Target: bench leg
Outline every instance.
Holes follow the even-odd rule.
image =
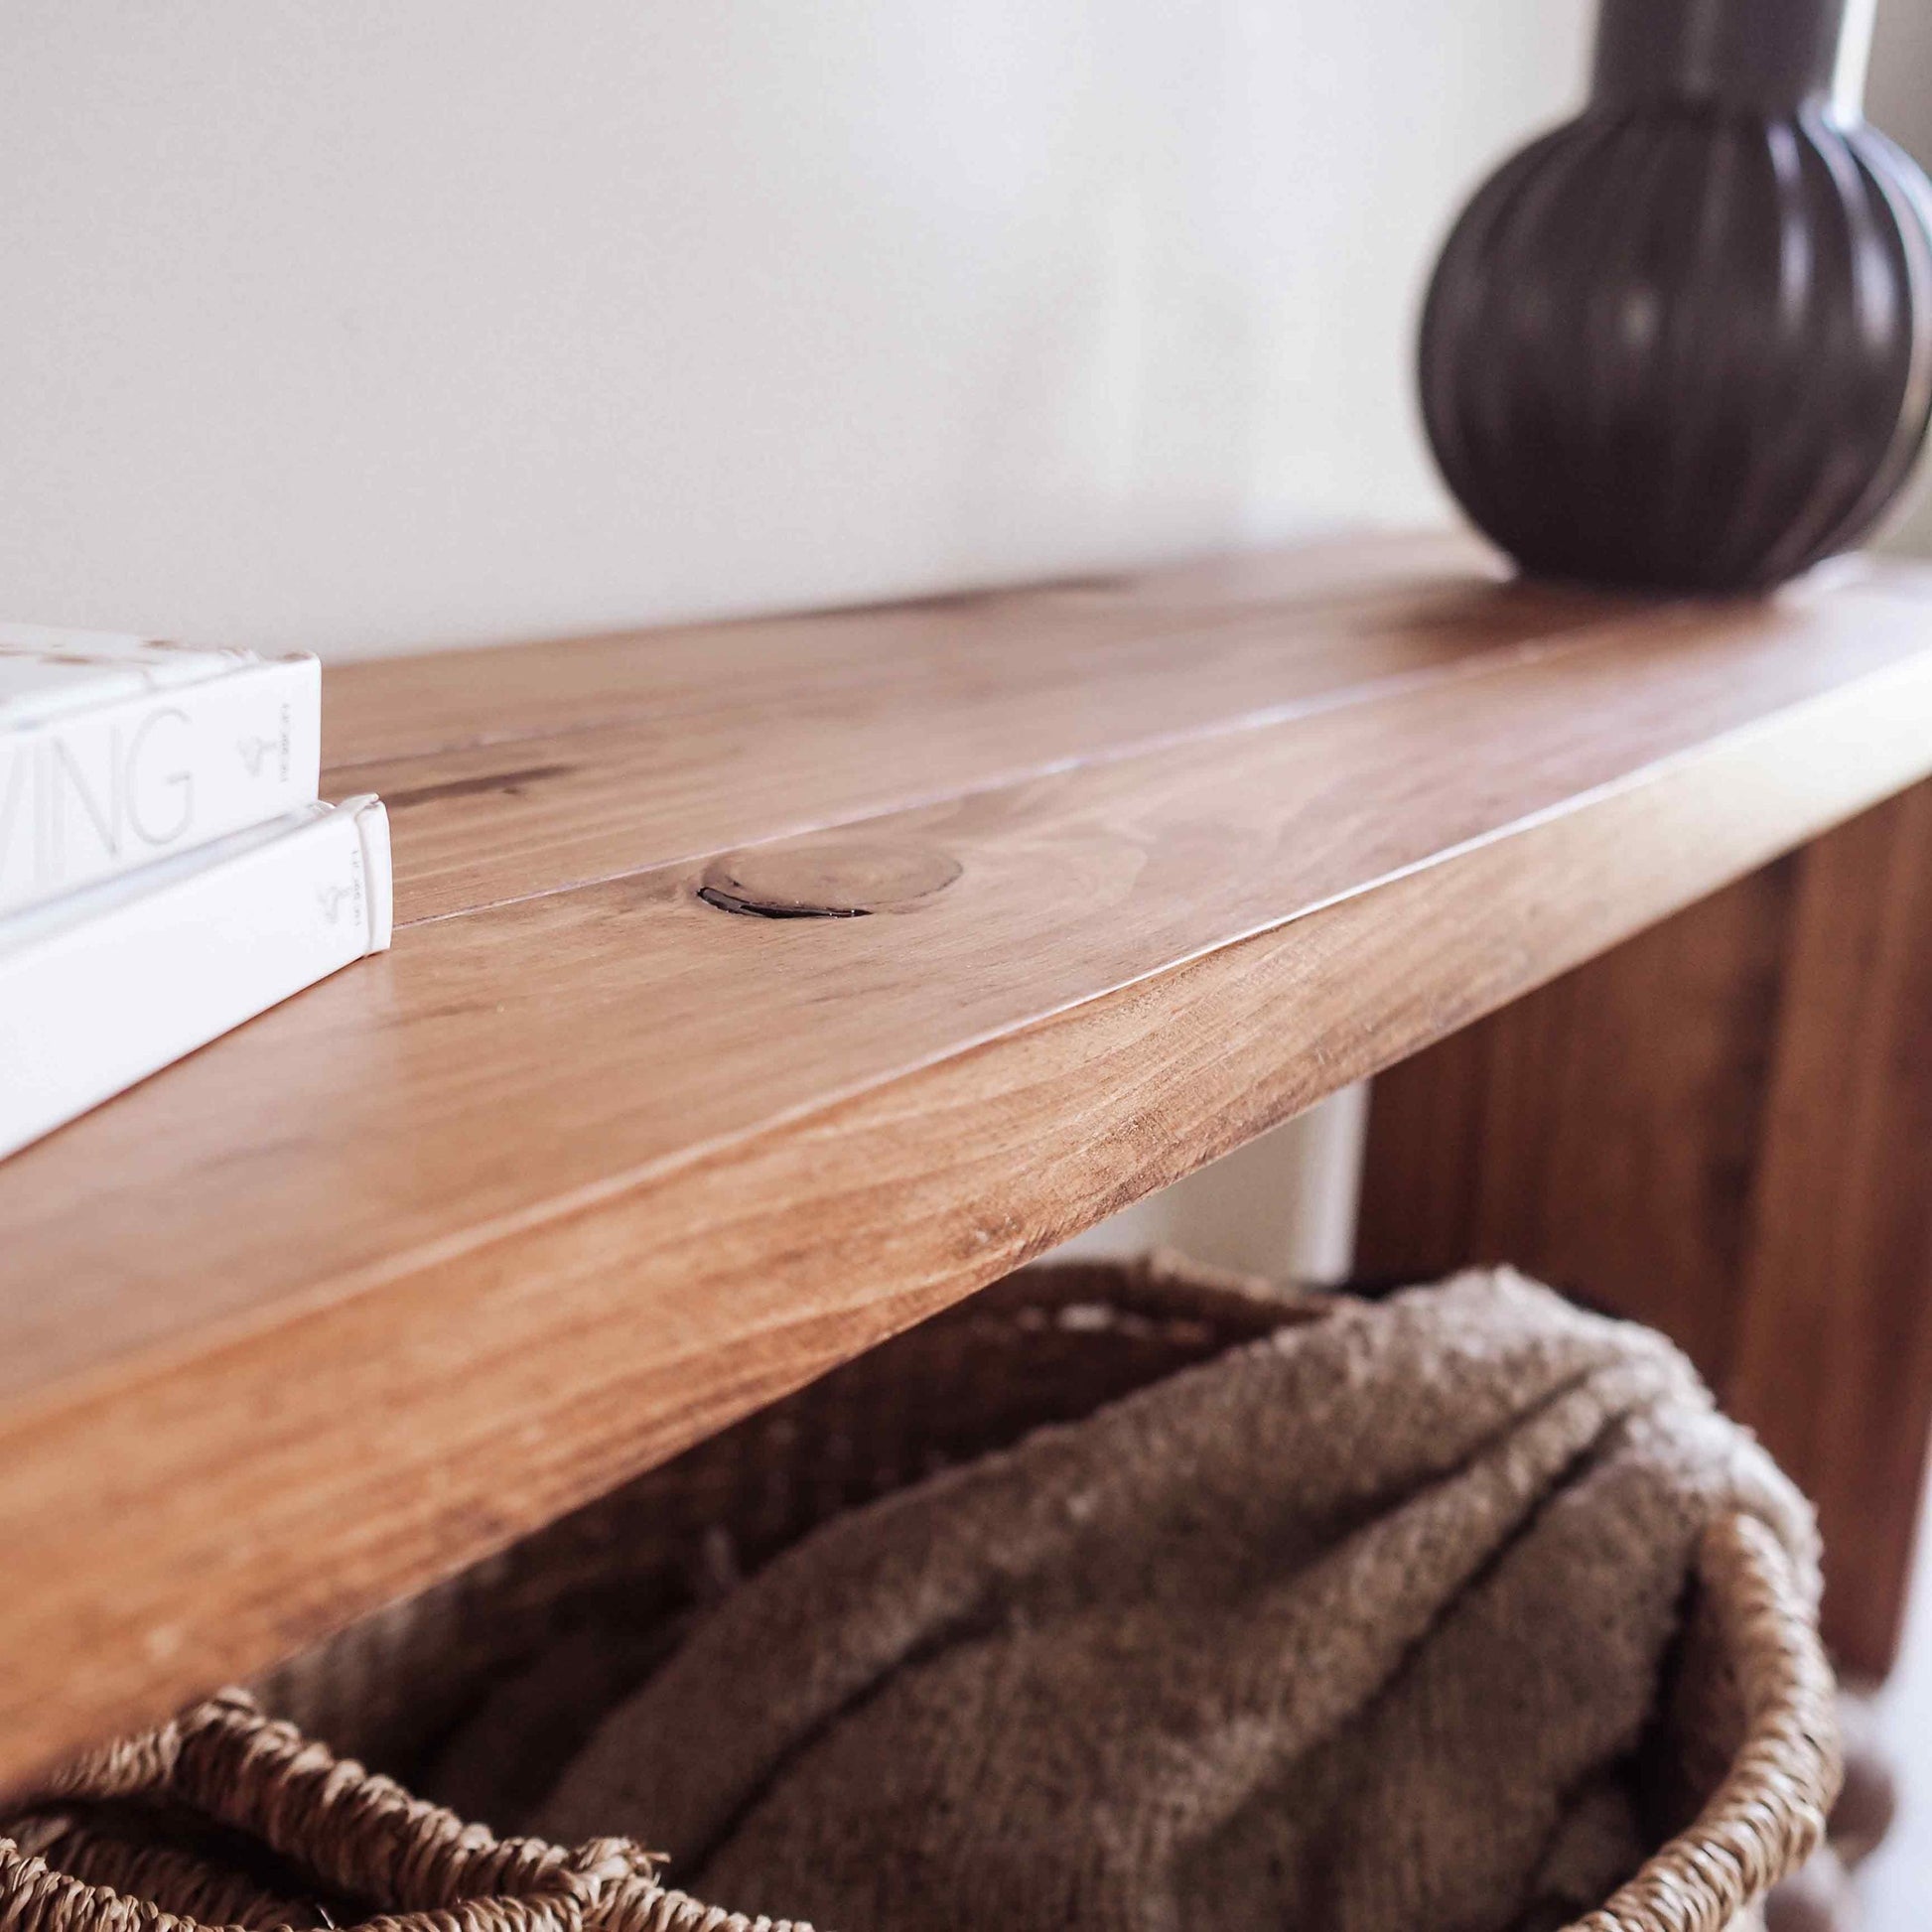
[[[1730,1412],[1752,1426],[1818,1504],[1828,1546],[1827,1635],[1848,1668],[1881,1677],[1896,1657],[1932,1428],[1932,782],[1898,797],[1379,1077],[1372,1098],[1358,1249],[1358,1271],[1371,1278],[1427,1279],[1471,1261],[1507,1259],[1594,1304],[1663,1328],[1688,1349]]]

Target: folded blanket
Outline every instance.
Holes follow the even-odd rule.
[[[1721,1508],[1762,1515],[1816,1581],[1815,1534],[1807,1507],[1747,1435],[1719,1416],[1688,1363],[1655,1334],[1590,1315],[1501,1270],[1333,1311],[831,1522],[723,1598],[644,1687],[611,1712],[532,1823],[555,1840],[626,1832],[670,1852],[675,1881],[701,1895],[849,1932],[1483,1932],[1559,1924],[1601,1901],[1642,1856],[1629,1764],[1652,1716],[1699,1530]]]

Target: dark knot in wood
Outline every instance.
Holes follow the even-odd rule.
[[[948,854],[915,844],[864,838],[816,836],[743,850],[711,862],[702,876],[697,897],[721,910],[768,918],[847,918],[906,909],[942,891],[961,876],[961,864]]]

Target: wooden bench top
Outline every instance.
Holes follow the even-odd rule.
[[[1429,536],[1325,541],[1240,560],[904,606],[333,666],[326,676],[326,792],[380,790],[391,806],[398,890],[396,944],[0,1166],[0,1546],[15,1582],[0,1601],[0,1779],[275,1657],[504,1543],[1368,1072],[1427,1043],[1932,770],[1932,580],[1910,567],[1847,563],[1767,604],[1649,603],[1514,583],[1470,540]]]

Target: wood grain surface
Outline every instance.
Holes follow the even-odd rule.
[[[1362,1207],[1360,1265],[1375,1277],[1425,1278],[1473,1261],[1509,1259],[1604,1307],[1666,1330],[1688,1350],[1730,1411],[1753,1428],[1817,1503],[1827,1546],[1826,1632],[1844,1663],[1866,1675],[1884,1675],[1897,1655],[1932,1434],[1932,785],[1920,784],[1397,1067],[1375,1084]]]
[[[329,786],[338,793],[378,790],[409,834],[408,870],[398,879],[398,917],[409,922],[991,789],[1077,764],[1309,715],[1540,651],[1603,628],[1630,607],[1569,590],[1503,583],[1467,543],[1436,537],[1373,546],[1342,542],[1280,558],[1134,579],[948,600],[930,605],[341,667],[327,681]]]
[[[0,1603],[0,1779],[284,1651],[482,1554],[1348,1082],[1444,1035],[1932,769],[1932,603],[1910,576],[1855,571],[1760,606],[1645,607],[1505,585],[1471,547],[1438,540],[1343,543],[1228,567],[948,605],[372,664],[330,674],[332,783],[380,783],[394,806],[401,926],[394,950],[290,1003],[0,1168],[10,1345],[0,1356],[0,1529],[34,1586]],[[860,915],[757,917],[702,898],[722,879],[775,909]]]

